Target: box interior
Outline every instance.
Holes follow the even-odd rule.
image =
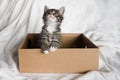
[[[96,46],[87,38],[82,34],[61,34],[61,47],[59,48],[97,48],[97,46]],[[34,49],[37,48],[35,49],[40,48],[40,41],[39,43],[40,39],[39,41],[40,34],[28,34],[28,35],[23,44],[21,47],[23,49]]]

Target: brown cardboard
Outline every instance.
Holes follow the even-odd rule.
[[[61,34],[61,38],[62,40],[61,44],[61,48],[54,52],[50,52],[49,54],[43,54],[38,46],[39,36],[39,34],[28,34],[26,38],[20,46],[19,51],[18,49],[19,59],[19,68],[20,72],[36,73],[40,72],[45,73],[76,73],[89,71],[94,70],[98,70],[99,51],[97,47],[87,38],[82,34]],[[28,44],[29,41],[27,40],[32,40],[31,47],[27,48]]]

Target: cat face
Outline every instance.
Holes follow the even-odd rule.
[[[46,7],[45,5],[43,17],[44,22],[61,22],[63,19],[64,7],[61,7],[59,10],[55,9],[48,9],[47,5]]]

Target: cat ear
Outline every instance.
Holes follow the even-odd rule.
[[[44,11],[45,13],[48,9],[48,8],[45,4]]]
[[[60,15],[63,15],[64,13],[65,8],[63,7],[62,6],[59,10]]]

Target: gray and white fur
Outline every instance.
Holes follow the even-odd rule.
[[[64,7],[61,7],[61,8],[57,10],[58,9],[48,9],[47,5],[46,7],[45,5],[43,17],[44,25],[42,28],[41,34],[40,35],[41,49],[44,54],[48,54],[49,52],[53,52],[59,48],[60,47],[61,39],[61,34],[60,36],[61,31],[60,26],[62,22],[63,19]]]

